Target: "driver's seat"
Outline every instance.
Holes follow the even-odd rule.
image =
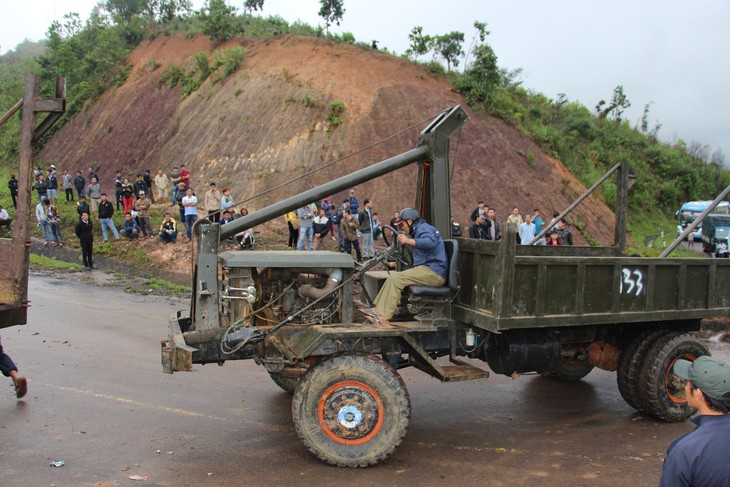
[[[452,316],[446,316],[444,307],[452,302],[460,288],[458,276],[458,244],[457,240],[451,239],[444,239],[445,250],[447,255],[448,271],[447,278],[443,286],[434,287],[432,286],[409,286],[404,289],[405,293],[408,297],[408,301],[410,306],[416,309],[418,313],[414,318],[420,321],[429,321],[433,322],[450,320]]]

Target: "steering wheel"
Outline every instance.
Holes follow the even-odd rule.
[[[391,231],[393,236],[393,242],[386,248],[385,252],[388,256],[392,256],[399,262],[405,266],[409,266],[411,265],[401,254],[398,248],[397,234],[397,230],[393,227],[389,225],[382,227]],[[385,265],[388,272],[390,269],[385,262],[383,264]],[[385,235],[384,231],[382,235]]]

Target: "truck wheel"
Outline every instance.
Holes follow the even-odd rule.
[[[688,406],[685,394],[683,381],[673,374],[673,365],[679,359],[694,361],[697,357],[710,354],[709,350],[692,335],[687,333],[672,333],[659,336],[654,344],[647,352],[644,369],[639,380],[642,386],[642,405],[646,407],[649,414],[668,422],[679,422],[684,421],[694,414],[695,410]]]
[[[662,329],[660,330],[652,330],[641,333],[633,339],[623,351],[619,363],[617,371],[617,382],[619,391],[625,402],[635,409],[644,412],[648,412],[646,407],[642,405],[640,389],[640,377],[648,349],[652,347],[659,336],[669,333],[667,330]]]
[[[269,372],[269,374],[275,384],[277,385],[287,393],[290,394],[294,394],[295,389],[300,380],[300,377],[287,377],[280,374],[279,373]]]
[[[292,411],[296,432],[306,447],[320,459],[330,464],[342,467],[366,467],[384,460],[401,444],[407,432],[411,413],[410,399],[403,380],[392,367],[376,356],[363,354],[340,355],[323,361],[311,368],[301,380],[294,393]]]

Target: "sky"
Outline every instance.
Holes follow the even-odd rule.
[[[691,2],[684,0],[455,0],[446,3],[441,0],[344,0],[345,13],[341,25],[331,27],[332,32],[352,32],[359,41],[378,40],[380,46],[400,54],[408,48],[408,33],[419,24],[426,34],[437,35],[457,30],[465,33],[467,48],[473,36],[475,19],[486,23],[490,33],[488,40],[497,55],[499,66],[511,70],[522,68],[522,85],[554,99],[560,92],[592,109],[602,99],[609,100],[616,86],[622,85],[631,105],[623,117],[638,126],[645,104],[651,103],[649,115],[650,127],[660,124],[659,138],[672,144],[681,138],[689,144],[695,142],[723,151],[726,167],[730,167],[730,98],[727,87],[730,76],[730,3],[726,0],[702,0]],[[70,12],[78,12],[85,20],[97,0],[0,0],[0,53],[5,53],[24,39],[38,40],[43,38],[51,22]],[[321,24],[318,0],[265,0],[263,15],[280,15],[290,23],[298,19],[313,25]],[[227,0],[230,5],[242,7],[244,0]],[[202,7],[204,0],[192,0],[196,8]]]

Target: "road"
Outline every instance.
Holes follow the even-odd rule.
[[[291,419],[291,400],[252,361],[200,367],[193,373],[162,374],[159,348],[170,312],[187,306],[180,299],[127,294],[101,273],[88,273],[83,279],[34,274],[30,277],[30,325],[2,330],[3,345],[30,380],[28,397],[17,402],[5,377],[0,398],[0,485],[5,486],[86,486],[155,485],[159,486],[358,485],[601,486],[656,485],[664,453],[671,439],[692,429],[688,423],[665,424],[638,414],[622,401],[615,384],[615,374],[595,369],[583,382],[561,383],[535,375],[512,379],[496,375],[483,381],[443,384],[415,370],[402,370],[412,400],[413,416],[406,442],[383,465],[361,470],[340,469],[322,464],[305,450],[295,434]],[[714,345],[716,355],[729,359],[729,345]],[[131,482],[129,475],[149,476],[147,481]],[[50,461],[64,460],[62,468],[49,467]]]

